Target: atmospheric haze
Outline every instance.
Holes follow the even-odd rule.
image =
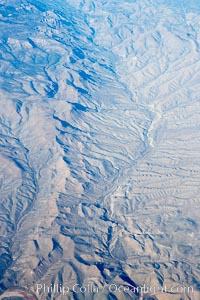
[[[200,1],[128,0],[0,0],[1,28],[0,33],[1,41],[0,70],[1,74],[0,91],[1,108],[0,113],[0,162],[1,168],[0,187],[0,299],[79,300],[154,300],[200,300],[200,77]]]

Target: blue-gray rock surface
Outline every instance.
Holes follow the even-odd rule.
[[[0,227],[0,299],[11,299],[12,287],[33,291],[40,300],[141,299],[176,300],[187,299],[198,300],[200,287],[200,213],[200,46],[200,5],[198,1],[130,0],[59,0],[53,1],[49,0],[0,0],[0,70],[1,74],[0,89],[1,108],[0,113],[0,162],[1,166]],[[154,291],[140,291],[144,285],[154,288]]]

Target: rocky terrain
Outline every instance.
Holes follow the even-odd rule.
[[[0,36],[1,41],[0,68],[1,75],[0,90],[1,107],[0,116],[1,129],[0,136],[1,191],[0,202],[0,295],[0,299],[79,300],[117,299],[170,300],[200,299],[200,197],[200,5],[199,1],[129,0],[62,0],[13,0],[0,0],[1,25]]]

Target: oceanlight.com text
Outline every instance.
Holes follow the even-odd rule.
[[[177,293],[181,294],[194,293],[194,288],[191,286],[173,286],[169,287],[165,286],[162,287],[158,286],[151,286],[147,284],[145,284],[142,286],[135,287],[122,285],[118,285],[113,283],[109,284],[106,284],[102,287],[98,287],[93,283],[88,283],[84,284],[75,284],[71,286],[67,285],[59,284],[52,284],[49,286],[45,284],[37,284],[36,287],[36,292],[37,294],[54,293],[65,295],[69,294],[71,292],[75,293],[90,294],[100,293],[106,290],[113,293],[130,293],[142,295],[147,294],[168,293],[172,293],[176,294]]]

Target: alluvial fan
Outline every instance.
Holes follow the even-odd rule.
[[[200,299],[200,217],[199,213],[200,151],[200,7],[199,1],[129,0],[42,0],[0,0],[0,24],[0,70],[1,74],[0,89],[1,108],[0,115],[0,163],[1,167],[0,222],[0,299],[78,300],[133,299],[152,299],[163,300]]]

